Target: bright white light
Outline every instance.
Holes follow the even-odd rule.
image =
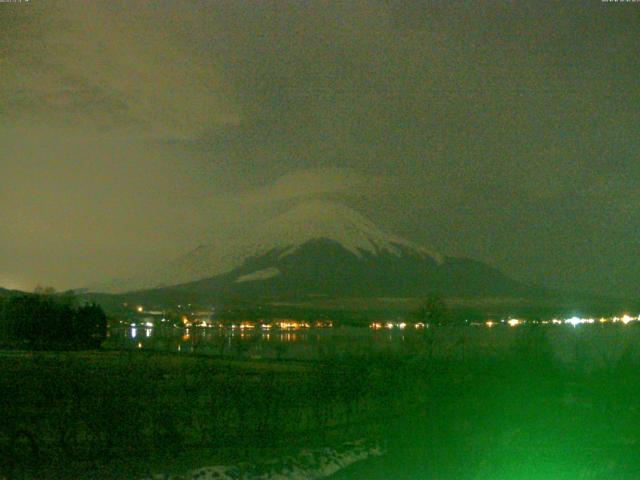
[[[387,323],[386,323],[385,327],[388,329],[392,329],[394,327],[393,323],[389,322]]]
[[[486,322],[485,321],[486,326],[490,328],[494,326],[495,324],[496,323],[490,320]]]
[[[404,329],[406,327],[406,323],[402,322],[398,325],[400,329]]]
[[[507,323],[512,327],[515,327],[521,324],[522,323],[521,320],[517,319],[509,319]]]
[[[146,322],[145,325],[147,327],[152,327],[155,325],[151,322]]]
[[[565,320],[565,323],[571,324],[574,328],[575,327],[579,324],[584,323],[584,321],[578,317],[575,317],[575,316]]]
[[[141,313],[144,311],[144,310],[143,306],[138,306],[136,310]]]
[[[625,325],[634,320],[634,318],[626,314],[621,318],[621,320]]]

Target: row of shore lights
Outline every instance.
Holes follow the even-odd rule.
[[[540,322],[542,324],[571,325],[575,327],[582,324],[593,324],[598,323],[602,324],[607,323],[621,323],[625,325],[634,321],[640,321],[640,316],[634,317],[626,314],[621,317],[609,317],[611,318],[602,317],[598,319],[592,318],[581,318],[576,316],[562,320],[560,319],[544,320]],[[505,322],[512,327],[516,327],[525,323],[525,320],[511,318]],[[498,323],[490,320],[484,323],[487,327],[492,327]]]
[[[592,318],[581,318],[576,316],[562,320],[561,319],[544,320],[538,323],[545,324],[563,325],[563,324],[575,326],[583,324],[608,323],[621,323],[625,325],[634,321],[640,321],[640,316],[634,317],[625,314],[621,317],[614,317],[608,318],[602,317],[598,319]],[[391,322],[384,323],[378,322],[372,322],[369,327],[375,330],[400,328],[398,329],[403,329],[412,326],[404,322],[395,323]],[[511,318],[507,320],[497,321],[489,320],[483,323],[490,328],[505,323],[511,327],[517,327],[528,322],[521,319]],[[416,329],[423,329],[426,325],[420,322],[411,325]]]
[[[384,323],[378,322],[374,322],[370,324],[370,328],[377,330],[384,329],[382,328],[391,329],[396,328],[403,329],[408,328],[409,324],[402,322],[397,323],[391,322]],[[425,328],[425,323],[419,322],[412,325],[416,329],[420,329]]]
[[[634,317],[626,314],[621,317],[613,317],[609,318],[603,317],[597,320],[593,318],[581,318],[576,316],[562,320],[558,319],[546,320],[541,321],[542,324],[568,324],[575,327],[581,324],[608,323],[621,323],[625,325],[634,321],[640,321],[640,316]],[[383,328],[390,329],[397,328],[404,329],[409,325],[404,322],[395,323],[391,322],[384,323],[378,322],[373,322],[370,326],[373,330],[378,330]],[[280,328],[286,329],[309,328],[311,326],[306,322],[279,322]],[[525,320],[510,318],[505,322],[511,327],[516,327],[525,323]],[[490,328],[500,323],[504,323],[505,321],[498,322],[491,320],[487,320],[484,324]],[[243,322],[239,325],[241,329],[251,329],[255,327],[247,322]],[[412,325],[416,329],[421,329],[426,327],[425,323],[419,322]],[[140,313],[144,312],[143,306],[139,306],[135,309]],[[270,329],[271,325],[263,324],[261,329]],[[183,322],[186,322],[186,317],[183,317]],[[236,324],[231,327],[236,329]],[[147,324],[147,326],[152,326],[152,324]],[[207,325],[203,322],[203,326]]]

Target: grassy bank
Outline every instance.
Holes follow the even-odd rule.
[[[634,452],[640,444],[640,410],[636,405],[640,395],[640,362],[631,355],[597,368],[589,364],[561,364],[552,354],[545,329],[522,329],[510,349],[492,355],[471,353],[453,358],[434,358],[430,353],[428,337],[404,351],[325,358],[319,362],[242,361],[196,356],[139,352],[5,352],[0,355],[0,404],[3,416],[0,431],[0,456],[3,476],[18,478],[139,478],[150,472],[178,472],[205,465],[256,461],[303,447],[330,445],[364,434],[384,439],[388,455],[356,466],[340,474],[338,478],[470,478],[633,478],[640,470],[640,459]]]
[[[85,478],[90,471],[101,472],[98,477],[129,478],[146,474],[152,466],[155,471],[215,462],[233,461],[293,448],[343,440],[386,412],[396,400],[389,399],[380,405],[380,392],[368,388],[374,375],[378,384],[392,386],[393,376],[382,363],[368,359],[315,363],[234,361],[182,355],[135,352],[3,352],[0,356],[0,404],[4,415],[0,432],[0,457],[4,476],[43,478],[54,477]]]

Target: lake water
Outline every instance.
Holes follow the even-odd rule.
[[[429,351],[431,356],[462,359],[472,356],[497,355],[511,348],[522,338],[525,331],[522,327],[511,328],[505,324],[490,328],[483,326],[442,327],[419,330],[413,328],[373,329],[365,327],[338,326],[331,328],[304,328],[292,330],[273,329],[268,331],[258,329],[206,328],[202,327],[180,328],[166,326],[156,327],[117,327],[109,329],[109,337],[104,346],[108,348],[149,350],[259,359],[288,359],[311,360],[326,357],[377,352],[390,352],[411,354]],[[622,358],[631,358],[640,354],[640,325],[634,323],[629,325],[580,325],[576,327],[565,325],[541,327],[555,357],[564,363],[585,362],[594,366],[611,363]]]
[[[202,327],[181,328],[169,327],[122,327],[110,329],[105,347],[125,349],[146,349],[196,354],[231,356],[240,356],[250,358],[281,358],[309,360],[325,355],[336,355],[348,352],[353,354],[390,349],[396,350],[401,347],[408,337],[417,338],[419,332],[404,332],[400,330],[375,332],[367,328],[347,327],[319,328],[304,328],[293,330],[281,330],[277,329],[266,331],[259,329],[206,328]]]

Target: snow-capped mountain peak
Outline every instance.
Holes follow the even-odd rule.
[[[230,232],[214,239],[210,244],[198,247],[185,255],[147,273],[126,281],[118,281],[92,288],[93,291],[105,291],[120,292],[180,284],[224,274],[238,268],[248,259],[276,251],[280,259],[292,255],[310,241],[322,239],[337,243],[357,257],[361,257],[365,254],[376,255],[384,253],[401,256],[407,251],[424,258],[431,258],[438,263],[442,262],[441,256],[400,237],[383,231],[363,215],[342,204],[325,201],[314,201],[302,204],[275,217],[237,232]],[[254,278],[250,276],[241,280],[242,282]]]
[[[397,255],[401,254],[400,246],[416,250],[425,255],[433,257],[439,260],[440,256],[400,237],[383,231],[363,215],[352,209],[341,204],[325,201],[315,201],[302,204],[264,223],[261,227],[256,240],[265,245],[291,247],[281,255],[285,256],[308,241],[323,238],[337,242],[357,256],[361,256],[363,252],[375,254],[384,250]]]

